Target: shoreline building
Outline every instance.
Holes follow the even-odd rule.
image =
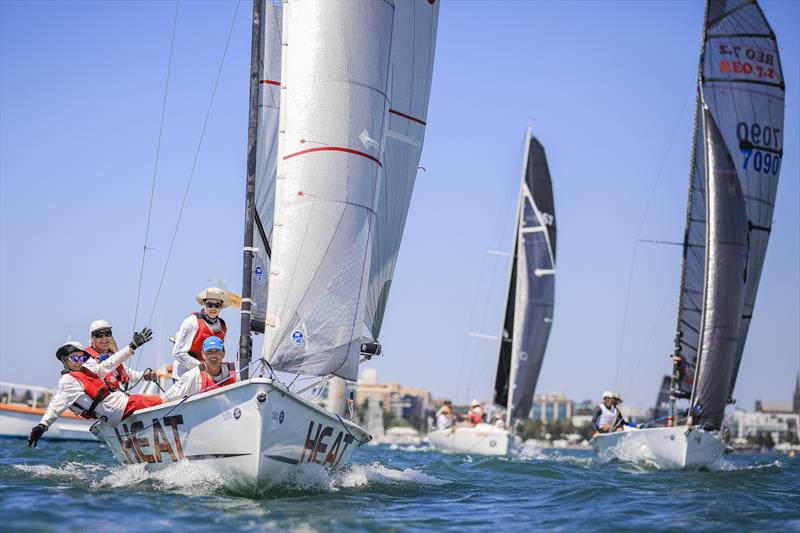
[[[364,407],[367,400],[380,402],[385,413],[389,413],[395,418],[410,420],[414,418],[421,420],[425,419],[427,411],[431,409],[433,405],[431,391],[417,387],[404,387],[399,384],[385,384],[379,383],[378,374],[378,369],[372,368],[366,368],[362,370],[360,378],[355,387],[355,407],[360,408]]]
[[[745,439],[761,434],[769,433],[775,443],[786,441],[793,435],[797,437],[800,430],[800,373],[796,381],[792,405],[784,404],[766,404],[760,400],[756,400],[754,413],[736,409],[732,416],[731,432],[733,437],[739,439]]]

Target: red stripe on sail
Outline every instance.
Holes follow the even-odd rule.
[[[265,79],[259,81],[262,84],[271,84],[269,85],[281,86],[280,81]]]
[[[314,152],[327,151],[335,151],[348,153],[360,156],[369,159],[373,161],[382,167],[382,163],[376,158],[364,152],[342,147],[318,147],[300,151],[284,156],[283,161],[298,156]]]
[[[389,109],[389,113],[395,114],[396,115],[407,119],[420,124],[422,125],[426,125],[426,122],[420,119],[403,113],[393,109]]]

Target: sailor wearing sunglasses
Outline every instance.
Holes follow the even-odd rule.
[[[116,342],[113,337],[111,324],[105,320],[96,320],[91,323],[89,330],[91,339],[89,344],[84,350],[94,358],[103,361],[107,359],[118,350]],[[157,381],[157,373],[149,369],[144,372],[133,369],[122,363],[103,378],[109,387],[116,388],[126,391],[137,384],[142,380]]]
[[[70,341],[61,346],[56,352],[56,358],[63,364],[64,368],[54,395],[40,422],[32,430],[28,439],[28,446],[35,447],[39,440],[50,425],[68,409],[83,418],[100,420],[105,423],[115,425],[137,410],[161,404],[161,398],[156,395],[128,395],[118,389],[110,388],[100,377],[108,374],[116,367],[122,364],[133,355],[135,350],[152,339],[152,331],[146,327],[140,332],[134,333],[132,341],[124,348],[103,361],[93,358],[78,342]]]
[[[179,380],[184,373],[204,362],[202,354],[204,340],[208,338],[214,336],[224,340],[227,329],[225,322],[219,315],[222,309],[232,305],[232,301],[222,289],[210,287],[197,294],[196,300],[202,307],[201,312],[194,312],[185,319],[175,337],[175,344],[173,350],[173,355],[176,361],[173,367],[173,380]]]

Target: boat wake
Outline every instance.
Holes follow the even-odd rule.
[[[14,465],[15,469],[25,474],[60,482],[73,482],[77,485],[87,485],[95,490],[118,489],[173,491],[193,495],[209,495],[230,493],[224,478],[218,474],[199,467],[196,463],[180,462],[158,471],[147,471],[144,464],[108,467],[103,465],[68,462],[62,466],[56,467],[45,465]],[[319,465],[303,465],[287,479],[277,480],[277,485],[265,490],[250,491],[240,495],[263,497],[289,493],[326,492],[337,492],[344,489],[410,485],[438,486],[449,482],[412,468],[396,469],[375,462],[367,465],[354,464],[332,475]]]

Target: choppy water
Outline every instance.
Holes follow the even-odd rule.
[[[234,530],[290,529],[294,530],[381,531],[467,530],[471,531],[544,530],[678,529],[715,530],[721,527],[755,530],[800,531],[800,460],[784,456],[732,454],[710,472],[659,471],[643,465],[598,462],[591,452],[527,450],[523,456],[511,459],[445,455],[423,447],[366,446],[356,450],[349,467],[331,479],[312,469],[298,483],[255,498],[226,493],[219,480],[183,464],[158,473],[146,473],[141,465],[119,466],[101,444],[44,442],[35,450],[26,448],[23,440],[0,438],[0,531],[88,530],[95,531]]]

